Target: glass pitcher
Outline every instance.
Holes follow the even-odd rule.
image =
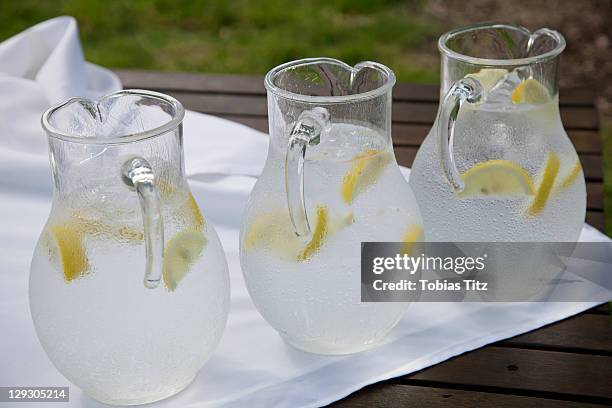
[[[251,297],[263,317],[293,346],[306,351],[325,354],[341,354],[361,351],[379,343],[400,319],[407,305],[400,303],[361,303],[360,250],[362,241],[413,241],[421,238],[421,220],[416,201],[395,160],[391,137],[391,91],[395,81],[393,72],[381,64],[364,62],[352,67],[340,61],[327,58],[316,58],[290,62],[275,68],[266,75],[270,134],[268,157],[262,174],[255,185],[244,214],[240,242],[241,265]]]
[[[95,399],[109,404],[136,404],[156,401],[175,394],[188,385],[211,355],[224,330],[229,307],[229,278],[223,250],[214,229],[203,217],[185,179],[183,158],[182,127],[184,109],[175,98],[149,91],[127,90],[112,93],[95,102],[79,98],[72,99],[45,112],[41,121],[49,139],[50,159],[54,181],[52,209],[33,255],[30,278],[30,307],[38,337],[49,358],[65,377]]]
[[[558,61],[566,42],[560,33],[546,28],[531,32],[522,27],[502,24],[481,24],[458,29],[444,34],[438,42],[442,57],[441,102],[436,121],[418,152],[409,181],[418,198],[428,241],[577,241],[585,218],[586,200],[584,175],[578,156],[562,125],[558,104]]]

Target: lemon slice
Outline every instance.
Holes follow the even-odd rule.
[[[516,87],[511,96],[511,99],[514,104],[524,104],[522,103],[539,104],[545,103],[550,100],[550,96],[546,87],[536,80],[532,78],[525,79]]]
[[[194,197],[192,193],[189,193],[189,197],[187,203],[188,212],[190,213],[193,220],[195,229],[199,231],[203,231],[205,226],[205,220]]]
[[[388,163],[391,161],[391,154],[375,149],[370,149],[357,155],[351,160],[353,164],[351,168],[344,177],[341,189],[341,195],[344,202],[350,204],[357,195],[364,191],[378,179]]]
[[[316,221],[316,225],[312,233],[312,237],[304,249],[297,256],[297,261],[306,261],[315,253],[320,249],[326,239],[328,232],[328,209],[326,206],[318,205],[317,208]]]
[[[577,158],[574,165],[570,171],[562,180],[559,184],[557,188],[557,192],[560,192],[570,187],[576,180],[581,173],[582,169],[580,161]]]
[[[523,167],[513,161],[497,159],[479,163],[460,175],[464,183],[464,189],[456,194],[461,198],[482,196],[487,197],[493,196],[510,197],[516,197],[534,195],[534,189],[530,174]]]
[[[487,68],[483,68],[477,72],[466,75],[466,77],[470,77],[476,79],[483,87],[487,91],[493,88],[499,81],[502,77],[508,73],[507,69]]]
[[[539,214],[545,208],[559,170],[560,165],[560,161],[556,153],[550,152],[547,159],[541,179],[534,198],[528,209],[528,214],[534,216]]]
[[[261,213],[254,217],[245,233],[244,246],[246,250],[251,250],[259,248],[268,248],[279,249],[284,248],[280,252],[291,253],[291,241],[295,239],[295,234],[290,231],[289,226],[291,222],[287,211],[276,210],[268,213]]]
[[[406,254],[411,254],[413,249],[414,243],[420,241],[422,238],[423,230],[420,224],[412,224],[404,234],[402,237],[403,246],[402,247],[402,252]]]
[[[207,242],[206,238],[201,232],[192,230],[185,230],[175,234],[173,238],[167,243],[164,253],[162,274],[165,285],[170,291],[174,291],[179,283],[184,277],[190,269],[192,265],[200,256]]]
[[[86,251],[83,241],[84,233],[77,223],[67,223],[65,224],[53,224],[48,227],[49,249],[51,259],[52,258],[58,259],[63,271],[64,276],[64,280],[68,283],[89,273],[90,269]]]
[[[354,217],[352,213],[341,216],[335,216],[331,214],[326,206],[321,205],[317,207],[316,219],[311,237],[307,240],[297,236],[294,231],[287,209],[278,209],[255,216],[245,232],[244,241],[245,250],[263,249],[271,251],[281,258],[287,261],[304,261],[310,258],[324,243],[327,237],[354,223]]]

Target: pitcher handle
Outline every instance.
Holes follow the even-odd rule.
[[[135,189],[138,195],[143,219],[145,247],[146,251],[146,263],[145,268],[144,283],[146,287],[152,289],[157,287],[162,277],[164,242],[164,234],[163,222],[160,209],[160,203],[158,193],[156,187],[155,176],[150,165],[145,159],[138,157],[134,157],[127,160],[122,167],[122,177],[126,185]]]
[[[468,77],[455,82],[446,95],[439,111],[437,120],[436,121],[439,140],[440,154],[443,173],[452,187],[453,191],[462,191],[464,186],[454,160],[453,149],[454,131],[457,118],[460,110],[464,102],[475,103],[481,100],[483,91],[483,87],[476,79]]]
[[[285,186],[289,213],[296,235],[301,236],[307,236],[311,231],[306,210],[304,194],[304,162],[307,146],[317,145],[320,141],[321,134],[329,125],[329,113],[326,109],[319,107],[314,108],[314,109],[302,112],[291,131],[285,159]]]

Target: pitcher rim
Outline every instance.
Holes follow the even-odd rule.
[[[41,120],[42,127],[49,136],[71,142],[85,144],[101,144],[105,145],[124,144],[149,139],[169,132],[177,128],[183,121],[185,114],[185,110],[182,104],[176,99],[171,96],[158,92],[140,89],[125,89],[112,92],[94,100],[81,97],[72,97],[65,101],[48,108],[43,114]],[[175,109],[175,113],[171,119],[161,125],[141,132],[121,134],[109,138],[97,137],[83,137],[74,135],[56,128],[49,121],[50,117],[58,110],[76,101],[84,101],[98,103],[104,100],[119,95],[136,95],[159,99],[169,104]]]
[[[440,52],[450,57],[459,61],[475,65],[488,66],[510,66],[527,65],[543,61],[554,58],[561,54],[567,45],[564,36],[558,31],[546,28],[539,29],[533,32],[522,26],[506,23],[500,23],[494,22],[492,23],[478,23],[457,28],[449,31],[440,36],[438,43],[438,48]],[[458,34],[485,28],[508,28],[520,31],[530,35],[540,30],[544,31],[555,39],[557,43],[553,49],[541,54],[523,58],[509,59],[497,59],[473,57],[452,50],[446,45],[449,39],[450,39]]]
[[[372,61],[363,61],[352,66],[338,59],[327,57],[316,57],[312,58],[304,58],[287,62],[272,68],[265,76],[264,84],[268,92],[280,97],[307,103],[327,104],[331,104],[360,101],[374,98],[385,94],[396,84],[396,78],[394,72],[389,68],[383,64]],[[289,91],[274,84],[273,79],[278,73],[290,67],[297,67],[315,63],[317,62],[328,62],[340,65],[348,69],[352,70],[360,66],[364,67],[368,66],[378,69],[386,75],[387,79],[385,83],[376,88],[369,91],[351,95],[325,96],[307,95]]]

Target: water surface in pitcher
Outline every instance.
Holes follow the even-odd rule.
[[[352,124],[341,123],[332,125],[330,130],[322,136],[319,145],[309,147],[306,154],[304,186],[307,210],[312,234],[304,238],[295,235],[287,207],[284,187],[277,182],[284,179],[284,149],[271,145],[266,167],[250,198],[241,233],[241,261],[251,295],[262,316],[296,347],[320,353],[349,353],[365,349],[379,342],[400,319],[408,303],[361,303],[360,253],[362,241],[414,241],[421,238],[421,221],[416,202],[396,163],[388,138],[368,127]]]
[[[145,263],[142,221],[137,207],[90,203],[78,195],[64,197],[61,205],[55,205],[37,246],[32,263],[30,282],[30,306],[37,332],[47,353],[60,372],[94,398],[107,403],[132,404],[156,400],[175,393],[189,384],[202,365],[211,355],[222,334],[229,306],[229,284],[225,260],[220,243],[213,229],[208,228],[191,194],[186,191],[163,200],[162,212],[166,239],[163,280],[156,289],[147,289],[142,281]]]
[[[483,100],[477,103],[464,103],[456,124],[454,144],[454,159],[466,187],[465,192],[453,192],[441,169],[437,131],[438,123],[433,127],[415,159],[411,184],[422,205],[421,210],[428,239],[440,241],[574,241],[578,238],[584,218],[575,214],[584,214],[586,197],[584,178],[580,162],[572,144],[564,131],[559,114],[557,95],[549,96],[546,87],[532,78],[522,78],[517,71],[507,72],[503,69],[484,69],[474,75],[484,87]]]

